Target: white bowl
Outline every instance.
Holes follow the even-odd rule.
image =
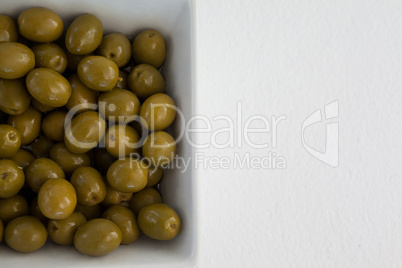
[[[91,13],[99,17],[103,23],[105,33],[118,31],[131,36],[147,28],[154,28],[160,31],[166,38],[168,48],[167,59],[163,68],[163,72],[167,85],[167,93],[171,95],[187,120],[193,115],[194,107],[193,99],[195,87],[194,51],[195,37],[194,13],[195,9],[193,0],[154,0],[140,1],[118,0],[114,1],[106,0],[63,0],[59,1],[51,0],[30,1],[26,0],[2,0],[0,13],[9,14],[16,18],[21,11],[30,7],[39,6],[50,8],[61,16],[67,25],[75,16],[85,13]],[[180,235],[171,241],[158,241],[143,237],[131,245],[122,245],[115,251],[105,256],[99,257],[91,257],[80,254],[72,247],[60,246],[48,241],[43,248],[35,252],[27,254],[19,253],[7,248],[4,244],[0,245],[0,253],[1,267],[58,267],[62,266],[77,267],[130,267],[135,266],[148,267],[152,266],[175,267],[190,266],[195,265],[198,240],[197,219],[197,190],[194,170],[191,166],[183,173],[178,169],[168,170],[165,174],[161,188],[165,202],[175,208],[182,217],[182,229]],[[187,142],[181,141],[177,146],[178,154],[186,159],[192,158],[193,150]],[[180,131],[182,126],[179,119],[172,129],[177,135]]]

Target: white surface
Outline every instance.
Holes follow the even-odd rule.
[[[402,2],[373,0],[301,1],[280,0],[274,1],[204,0],[198,2],[198,74],[197,113],[212,117],[221,114],[236,117],[236,101],[242,100],[244,120],[254,114],[260,114],[268,117],[286,115],[287,119],[278,124],[278,148],[252,149],[243,144],[242,148],[206,149],[202,151],[209,156],[233,156],[234,152],[246,153],[261,156],[271,151],[287,158],[287,168],[283,170],[225,169],[202,168],[197,170],[201,188],[201,242],[199,267],[288,267],[303,268],[340,267],[345,268],[402,267],[402,138],[402,91]],[[311,113],[339,99],[339,166],[335,168],[328,166],[314,158],[303,148],[301,141],[301,125]],[[306,142],[316,148],[324,148],[325,125],[319,124],[306,131]],[[255,134],[255,140],[263,140],[268,134]],[[224,127],[224,123],[214,122],[212,128]]]

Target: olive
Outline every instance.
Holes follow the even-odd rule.
[[[132,193],[137,192],[143,189],[147,185],[148,167],[143,161],[135,159],[125,158],[117,160],[109,167],[107,174],[107,180],[110,186],[121,192]]]
[[[146,188],[134,194],[132,198],[130,199],[129,204],[129,208],[137,215],[143,207],[153,204],[162,203],[162,198],[159,192],[156,190],[152,188]]]
[[[32,142],[38,137],[40,133],[41,117],[41,113],[31,106],[25,111],[25,112],[19,115],[13,115],[9,116],[8,120],[8,124],[16,128],[20,132],[21,136],[21,144],[26,145]]]
[[[24,76],[35,67],[35,58],[34,54],[31,49],[24,45],[19,43],[13,42],[0,42],[0,78],[7,79],[15,79],[20,78]]]
[[[9,125],[5,124],[0,124],[0,158],[11,158],[17,153],[21,146],[21,135],[19,131],[15,128]]]
[[[68,29],[65,38],[65,44],[67,49],[71,54],[82,55],[88,54],[96,50],[102,40],[103,34],[103,29],[102,22],[95,16],[91,14],[84,14],[79,16],[73,20]]]
[[[67,79],[57,72],[50,69],[44,68],[37,68],[28,73],[26,79],[26,83],[28,90],[32,96],[40,102],[46,105],[53,107],[59,107],[64,106],[67,102],[71,95],[71,86]]]
[[[132,197],[133,193],[125,193],[118,191],[117,190],[113,188],[107,183],[106,186],[107,186],[106,195],[104,200],[102,203],[103,206],[109,207],[113,205],[123,205],[124,203],[129,201]]]
[[[76,210],[82,213],[88,221],[96,218],[100,218],[102,216],[103,210],[102,206],[99,204],[92,206],[84,206],[78,203],[77,204]]]
[[[21,13],[18,18],[18,23],[21,35],[27,39],[37,42],[51,42],[56,40],[62,35],[64,28],[63,22],[59,15],[52,11],[46,8],[39,7],[35,7],[26,10]]]
[[[145,100],[141,108],[140,112],[141,120],[144,120],[144,126],[148,128],[149,130],[154,131],[161,130],[165,129],[172,124],[175,118],[176,114],[176,106],[173,100],[168,95],[161,93],[153,95]]]
[[[151,238],[159,240],[170,240],[177,236],[180,231],[181,227],[181,220],[179,216],[175,210],[169,206],[162,203],[148,205],[142,208],[138,215],[138,224],[141,231],[146,235]]]
[[[97,54],[105,57],[115,62],[118,67],[123,67],[128,63],[131,58],[132,51],[131,50],[131,44],[128,38],[124,35],[120,33],[111,33],[104,36],[102,40],[101,44],[97,50]]]
[[[30,144],[32,153],[37,157],[47,157],[49,154],[50,150],[54,143],[53,141],[46,136],[44,135],[40,135],[38,139],[36,139],[31,145]]]
[[[80,154],[81,153],[85,153],[89,151],[93,148],[97,146],[102,139],[105,133],[106,129],[106,122],[101,118],[97,112],[93,111],[87,111],[76,116],[71,122],[65,131],[64,139],[67,149],[74,153]]]
[[[149,169],[148,178],[148,182],[147,186],[150,187],[152,187],[158,184],[163,176],[164,175],[164,171],[163,168],[159,167],[155,167],[151,166]]]
[[[11,80],[7,79],[0,79],[0,110],[8,114],[13,115],[17,115],[21,114],[27,110],[30,104],[30,95],[26,87],[24,79],[15,79]]]
[[[47,231],[44,225],[36,217],[30,216],[24,216],[11,220],[13,221],[9,222],[4,231],[4,238],[7,245],[16,251],[26,253],[35,251],[41,248],[45,243],[47,239]]]
[[[67,114],[67,112],[60,110],[56,111],[54,111],[46,115],[43,119],[42,123],[41,128],[44,134],[49,138],[55,141],[59,142],[63,141],[64,137],[64,127],[65,121]]]
[[[137,95],[140,99],[145,99],[155,94],[159,93],[163,93],[165,89],[165,83],[164,79],[162,75],[156,68],[151,65],[147,64],[141,64],[134,67],[131,71],[128,77],[128,83],[129,89]]]
[[[94,167],[103,175],[105,175],[108,169],[113,162],[116,161],[116,157],[115,159],[106,149],[102,148],[96,148],[94,152]]]
[[[28,206],[28,204],[26,200],[23,196],[19,195],[15,195],[15,196],[8,198],[4,199],[0,199],[0,220],[5,224],[6,224],[13,219],[17,218],[18,217],[28,215],[29,211]]]
[[[40,210],[38,203],[37,196],[36,196],[34,197],[33,197],[30,203],[30,215],[38,218],[41,222],[47,226],[49,219],[44,216],[43,214]]]
[[[107,219],[115,223],[119,228],[121,230],[122,236],[121,244],[128,244],[132,243],[138,239],[139,233],[138,225],[137,224],[134,213],[127,208],[118,205],[114,205],[105,210],[103,214],[103,218]]]
[[[8,16],[4,15],[0,15],[0,42],[6,41],[9,42],[16,42],[18,39],[17,28],[15,23],[13,19]]]
[[[34,155],[30,152],[22,148],[18,150],[16,154],[12,157],[10,159],[17,163],[18,166],[23,168],[24,171],[35,159],[36,159]]]
[[[43,113],[46,113],[56,109],[56,107],[49,106],[44,104],[33,98],[32,97],[31,102],[33,107],[39,111]]]
[[[157,131],[150,134],[145,140],[142,149],[142,154],[145,159],[153,166],[158,166],[163,167],[170,163],[174,158],[176,150],[176,144],[174,138],[169,134],[163,131]]]
[[[117,225],[111,221],[106,219],[93,219],[84,224],[80,226],[76,232],[74,239],[74,245],[77,250],[82,253],[91,256],[98,256],[105,255],[111,252],[117,248],[120,244],[122,239],[122,233]]]
[[[35,55],[35,63],[37,68],[48,68],[53,70],[59,73],[63,73],[67,66],[67,56],[63,49],[59,45],[52,43],[48,43],[44,44],[40,44],[36,45],[31,48]]]
[[[128,84],[127,79],[128,81],[128,74],[121,70],[119,70],[119,74],[117,82],[115,88],[128,89]]]
[[[50,219],[60,220],[66,218],[72,214],[77,204],[77,198],[75,190],[71,183],[64,179],[55,178],[57,179],[51,179],[45,182],[42,186],[39,191],[38,198],[38,204],[40,209],[44,216]]]
[[[82,112],[90,110],[96,110],[97,108],[98,91],[93,90],[84,85],[79,79],[77,74],[72,74],[68,79],[71,85],[72,89],[72,93],[70,98],[66,105],[67,109],[71,110],[75,108],[77,111]]]
[[[89,166],[91,165],[91,161],[90,157],[86,154],[84,153],[80,154],[76,154],[69,151],[66,147],[64,143],[56,143],[50,150],[49,155],[51,159],[61,166],[66,175],[70,175],[78,168],[82,166]]]
[[[80,61],[77,68],[77,73],[80,80],[83,84],[90,88],[94,90],[103,91],[107,91],[112,89],[116,86],[119,75],[119,70],[117,65],[112,61],[102,56],[88,56]]]
[[[74,236],[78,228],[87,222],[86,217],[81,213],[75,210],[70,216],[65,219],[61,220],[50,220],[48,223],[47,228],[49,235],[50,239],[54,242],[61,245],[72,245],[74,242]]]
[[[166,43],[164,37],[157,31],[153,29],[143,31],[136,36],[132,44],[133,54],[134,61],[138,64],[145,63],[149,64],[157,68],[161,67],[161,66],[165,60],[166,54]]]
[[[116,88],[112,90],[100,94],[98,99],[99,107],[99,112],[104,118],[110,122],[128,123],[134,121],[137,117],[139,113],[140,109],[140,104],[139,100],[135,94],[128,90]]]
[[[77,194],[77,200],[81,205],[88,206],[93,206],[102,202],[106,195],[106,186],[104,182],[101,174],[95,169],[91,167],[80,167],[74,171],[70,179],[71,183],[75,189]]]
[[[25,172],[27,184],[29,185],[34,192],[39,192],[39,191],[43,184],[49,180],[58,178],[65,179],[65,175],[61,167],[54,161],[50,159],[46,158],[37,158],[28,166]]]
[[[9,198],[14,196],[20,191],[23,186],[25,181],[25,177],[24,173],[21,168],[17,165],[17,163],[11,160],[7,159],[1,159],[0,162],[0,198]]]
[[[109,127],[106,133],[105,138],[105,143],[106,149],[113,157],[118,158],[128,157],[135,153],[139,154],[138,153],[140,146],[139,144],[140,140],[139,134],[131,127],[127,125],[116,125]]]

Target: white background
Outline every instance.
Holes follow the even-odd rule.
[[[199,168],[201,223],[199,267],[343,267],[396,267],[402,267],[402,118],[402,1],[359,0],[289,1],[199,0],[197,4],[198,42],[198,70],[197,113],[212,117],[223,114],[236,118],[236,103],[241,100],[243,109],[243,122],[252,115],[259,114],[267,117],[284,115],[288,118],[278,125],[278,148],[253,149],[243,143],[241,147],[220,149],[210,148],[201,151],[208,156],[233,156],[235,152],[263,157],[269,150],[286,158],[287,166],[285,170]],[[305,151],[301,142],[301,125],[310,114],[335,100],[339,100],[339,167],[333,168],[319,161]],[[325,148],[325,122],[306,129],[306,141],[314,148]],[[253,140],[262,142],[271,138],[270,134],[254,134]],[[227,125],[222,121],[213,123],[213,130]]]

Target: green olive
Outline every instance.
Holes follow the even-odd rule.
[[[40,135],[41,117],[41,113],[34,108],[30,106],[25,112],[19,115],[13,115],[9,116],[8,120],[8,124],[16,128],[20,132],[21,136],[21,144],[26,145],[30,143],[36,139]]]
[[[78,203],[77,204],[76,210],[82,213],[88,221],[96,218],[100,218],[102,216],[103,210],[102,206],[99,204],[92,206],[84,206]]]
[[[24,173],[21,168],[17,165],[17,163],[11,160],[6,159],[2,159],[0,162],[0,198],[9,198],[14,196],[20,191],[23,186],[25,181],[25,177]]]
[[[75,235],[74,240],[74,244],[76,249],[80,252],[87,255],[92,256],[98,256],[105,255],[111,252],[117,248],[120,244],[122,240],[122,233],[117,225],[111,221],[106,219],[93,219],[79,227]]]
[[[118,158],[128,157],[135,153],[138,153],[140,147],[139,142],[140,144],[140,138],[138,133],[131,127],[127,125],[116,125],[109,127],[106,133],[105,138],[105,143],[106,149],[113,157]]]
[[[74,19],[74,20],[70,25],[67,31],[65,38],[65,44],[68,51],[72,54],[80,55],[84,55],[93,52],[98,47],[102,40],[103,33],[103,29],[102,22],[95,16],[91,14],[83,14]]]
[[[0,42],[0,78],[7,79],[15,79],[20,78],[24,76],[35,67],[35,58],[34,54],[31,49],[24,45],[19,43],[13,42]]]
[[[63,49],[59,45],[52,43],[47,43],[41,44],[36,45],[31,48],[35,55],[36,68],[48,68],[53,70],[59,73],[63,73],[67,66],[67,56]]]
[[[4,199],[0,199],[0,220],[5,224],[6,224],[13,219],[17,218],[18,217],[28,215],[29,211],[28,204],[26,200],[23,196],[19,195],[15,195],[15,196],[8,198]]]
[[[113,205],[123,205],[124,203],[129,201],[132,197],[133,193],[125,193],[118,191],[110,186],[108,183],[106,183],[107,189],[105,198],[103,202],[102,203],[105,207],[109,207]]]
[[[21,135],[19,131],[15,128],[9,125],[4,124],[0,124],[0,158],[11,158],[17,153],[21,146]]]
[[[4,15],[0,15],[0,42],[6,41],[9,42],[16,42],[18,39],[17,28],[15,23],[13,19],[8,16]]]
[[[33,107],[42,113],[46,113],[52,111],[56,109],[56,107],[52,107],[44,104],[33,98],[32,97],[31,102]]]
[[[104,182],[101,174],[95,169],[91,167],[80,167],[75,170],[70,179],[71,184],[73,185],[76,191],[77,195],[77,202],[85,206],[93,206],[102,202],[106,195],[106,186]]]
[[[39,249],[46,243],[47,237],[47,231],[44,225],[36,217],[30,216],[24,216],[11,220],[13,221],[9,222],[4,231],[4,238],[7,245],[16,251],[26,253],[35,251]]]
[[[101,91],[107,91],[112,89],[116,86],[119,75],[119,70],[117,65],[112,61],[102,56],[88,56],[80,61],[77,68],[77,73],[80,80],[83,84],[90,88],[94,90]]]
[[[166,54],[166,43],[164,38],[157,30],[149,29],[151,30],[146,30],[138,34],[135,38],[132,45],[134,61],[138,64],[145,63],[149,64],[157,68],[161,67],[161,66],[165,60]]]
[[[179,234],[181,227],[181,220],[179,216],[175,210],[169,206],[162,203],[148,205],[142,208],[138,215],[138,224],[141,231],[146,235],[151,238],[159,240],[171,240]]]
[[[37,158],[28,166],[25,172],[27,184],[29,185],[34,192],[39,192],[43,184],[49,180],[58,178],[65,179],[65,175],[61,167],[54,161],[50,159],[46,158]]]
[[[100,116],[97,112],[93,111],[87,111],[76,116],[70,123],[65,131],[64,141],[67,149],[74,153],[80,154],[81,153],[85,153],[96,147],[101,140],[104,136],[106,129],[106,123]]]
[[[148,182],[147,186],[150,187],[152,187],[158,184],[163,176],[164,175],[164,171],[163,168],[159,167],[150,167],[149,169],[148,178]]]
[[[142,161],[135,159],[126,158],[122,158],[114,162],[109,168],[107,174],[107,180],[111,187],[112,187],[119,191],[123,192],[132,193],[137,192],[143,189],[147,184],[148,168],[146,164]]]
[[[4,79],[0,79],[0,110],[8,114],[13,115],[17,115],[21,114],[27,110],[30,104],[30,95],[26,87],[24,79],[16,79],[12,80]]]
[[[75,210],[70,216],[65,219],[61,220],[50,220],[48,223],[48,228],[47,228],[49,235],[50,239],[54,242],[61,245],[72,245],[74,242],[74,236],[78,228],[87,222],[86,217],[81,213]]]
[[[176,107],[175,103],[172,98],[167,95],[162,93],[157,94],[153,95],[145,100],[141,108],[140,113],[141,119],[145,121],[143,125],[152,131],[161,130],[165,129],[172,124],[175,118],[176,114]]]
[[[26,79],[26,83],[28,90],[32,96],[40,102],[46,105],[54,107],[59,107],[64,106],[67,102],[71,95],[71,86],[67,79],[57,72],[50,69],[44,68],[37,68],[28,73]]]
[[[165,83],[164,79],[162,75],[156,68],[151,65],[147,64],[141,64],[134,67],[131,71],[128,77],[128,85],[131,91],[133,91],[140,99],[145,99],[155,94],[159,93],[163,93],[165,89]]]
[[[130,201],[129,202],[129,208],[137,215],[143,207],[153,204],[162,203],[162,198],[159,192],[156,190],[152,188],[146,188],[134,194]]]
[[[97,51],[97,54],[105,57],[115,62],[118,67],[123,67],[128,63],[131,58],[131,44],[128,38],[124,35],[120,33],[111,33],[104,36],[100,45]]]
[[[64,125],[67,114],[65,111],[59,110],[58,111],[54,111],[46,115],[43,119],[42,123],[41,128],[44,134],[49,138],[55,141],[59,142],[63,141],[64,137]]]
[[[173,160],[176,153],[176,144],[174,138],[169,134],[163,131],[157,131],[150,134],[145,140],[142,149],[142,154],[152,166],[156,166],[163,167],[168,164]]]
[[[103,214],[103,218],[107,219],[113,222],[118,226],[121,231],[122,235],[122,239],[121,244],[128,244],[132,243],[137,240],[139,235],[139,231],[135,217],[134,213],[127,208],[117,205],[113,205],[106,210]]]
[[[57,179],[51,179],[45,182],[40,189],[38,195],[38,204],[41,211],[47,218],[52,219],[59,220],[64,219],[70,216],[73,212],[77,204],[77,198],[75,190],[71,183],[64,179],[55,178]]]
[[[116,87],[114,88],[128,89],[128,84],[127,79],[128,81],[128,74],[121,70],[119,70],[119,74],[118,79],[116,85]]]
[[[139,113],[140,109],[140,103],[137,97],[130,90],[116,88],[112,90],[101,94],[98,99],[99,107],[99,112],[104,118],[110,122],[128,123],[134,121],[137,117]]]
[[[98,97],[98,91],[93,90],[84,85],[79,79],[77,74],[72,74],[68,79],[71,85],[72,89],[72,93],[70,98],[66,105],[67,109],[71,110],[75,108],[77,111],[82,112],[90,110],[96,110],[97,101]]]
[[[66,147],[64,143],[56,143],[50,150],[49,155],[51,159],[61,166],[66,175],[70,175],[78,168],[82,166],[89,166],[91,165],[91,161],[90,157],[86,154],[84,153],[80,154],[76,154],[69,151]]]
[[[106,149],[102,148],[96,148],[94,152],[94,167],[103,175],[105,175],[108,169],[113,162],[116,161],[116,158],[111,155]]]
[[[29,40],[37,42],[51,42],[56,40],[62,35],[64,28],[63,22],[59,15],[52,11],[46,8],[36,7],[25,10],[21,13],[18,18],[18,23],[20,31],[22,36]]]
[[[17,153],[12,157],[10,159],[17,163],[18,166],[23,168],[24,171],[35,159],[36,159],[34,155],[30,152],[26,150],[21,148],[22,149],[19,149]]]

